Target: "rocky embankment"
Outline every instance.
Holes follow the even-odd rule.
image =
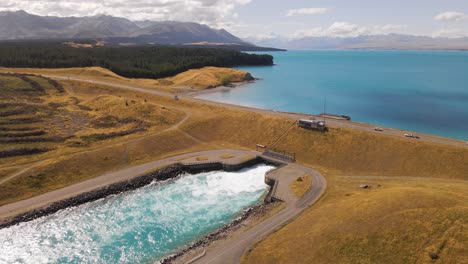
[[[4,220],[0,222],[0,229],[24,222],[30,221],[43,216],[49,215],[66,208],[76,206],[103,198],[113,194],[117,194],[139,188],[149,184],[154,181],[163,181],[171,179],[186,173],[186,171],[181,164],[175,164],[170,166],[126,181],[113,184],[89,192],[83,193],[73,197],[53,203],[43,208],[30,211]]]
[[[160,264],[168,264],[175,263],[185,256],[197,250],[208,246],[215,242],[220,240],[227,239],[231,233],[237,230],[243,226],[246,222],[256,217],[260,217],[265,215],[272,204],[261,203],[263,204],[250,207],[244,210],[235,220],[230,223],[226,225],[221,227],[200,239],[186,247],[167,257],[159,261]]]

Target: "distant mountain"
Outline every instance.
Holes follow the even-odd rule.
[[[213,29],[205,25],[189,22],[184,22],[168,21],[166,22],[154,22],[150,23],[145,27],[131,33],[129,37],[137,38],[135,37],[151,40],[157,43],[195,43],[200,42],[223,43],[238,43],[247,44],[239,38],[231,34],[223,29],[219,30]]]
[[[251,40],[256,44],[276,47],[280,48],[304,50],[311,49],[327,50],[328,49],[397,49],[406,50],[410,49],[421,50],[437,49],[456,50],[468,50],[468,38],[435,38],[424,36],[418,36],[395,34],[389,34],[387,35],[366,35],[354,37],[340,38],[342,37],[308,37],[290,40],[278,37],[257,41]]]
[[[23,11],[15,12],[0,12],[0,40],[25,39],[48,39],[55,38],[59,39],[68,38],[94,38],[107,37],[126,36],[132,32],[141,29],[136,25],[127,19],[101,15],[90,17],[54,17],[48,16],[44,17],[29,14]]]
[[[131,21],[127,19],[103,15],[88,17],[67,17],[39,16],[30,14],[24,11],[17,11],[15,12],[0,12],[0,40],[62,39],[61,40],[95,39],[95,38],[108,40],[111,43],[115,44],[119,42],[127,44],[135,43],[138,44],[146,44],[150,43],[161,44],[172,44],[176,45],[191,44],[197,45],[203,43],[210,45],[217,45],[224,44],[256,47],[255,45],[248,43],[233,35],[223,29],[214,29],[202,24],[187,22],[183,22],[167,21],[163,22],[153,21]]]

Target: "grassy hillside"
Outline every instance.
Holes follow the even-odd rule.
[[[0,148],[0,164],[9,164],[13,161],[27,160],[32,161],[39,153],[46,153],[38,156],[49,156],[64,152],[88,147],[121,137],[130,137],[139,133],[163,130],[179,121],[183,118],[183,113],[146,102],[141,98],[128,98],[115,96],[111,94],[91,97],[73,95],[60,84],[46,78],[32,75],[10,74],[0,74]]]
[[[251,149],[257,144],[262,144],[296,152],[299,162],[308,164],[314,167],[334,170],[343,175],[421,176],[434,178],[466,179],[468,149],[422,142],[341,128],[333,128],[326,134],[299,129],[293,120],[277,117],[205,105],[184,100],[180,101],[153,95],[139,95],[132,92],[96,85],[67,81],[63,83],[67,91],[73,91],[72,95],[63,95],[68,103],[60,108],[60,114],[67,116],[69,110],[74,116],[80,113],[87,114],[90,126],[81,126],[81,130],[75,131],[73,137],[55,145],[53,150],[44,154],[6,158],[0,159],[0,167],[7,168],[13,163],[19,164],[42,160],[61,154],[61,159],[48,160],[21,175],[23,177],[46,174],[46,178],[65,177],[70,179],[57,181],[60,184],[42,184],[42,188],[35,189],[27,188],[20,196],[22,184],[15,181],[24,181],[20,176],[7,183],[12,185],[11,192],[4,192],[9,201],[40,193],[91,177],[97,176],[111,169],[115,169],[194,149],[223,148],[229,147]],[[145,131],[138,131],[133,135],[121,136],[113,132],[130,130],[133,124],[118,124],[134,115],[150,127]],[[188,119],[177,128],[177,136],[163,137],[176,132],[164,132],[183,118],[183,111]],[[78,167],[82,164],[87,164],[86,168],[64,172],[66,168]],[[81,158],[92,159],[96,162],[81,162]],[[108,139],[100,135],[115,135]],[[71,122],[69,128],[74,128]],[[6,188],[5,183],[1,187]]]
[[[14,76],[3,76],[2,103],[8,107],[0,109],[1,121],[22,118],[41,118],[41,122],[14,124],[4,124],[0,127],[18,134],[42,129],[53,135],[73,131],[73,137],[57,142],[37,142],[33,146],[51,146],[52,150],[45,153],[0,158],[0,205],[30,197],[100,175],[106,172],[178,154],[197,150],[233,148],[254,149],[257,143],[295,152],[299,162],[319,169],[329,182],[327,192],[317,205],[308,209],[297,219],[259,244],[245,259],[245,263],[468,263],[465,252],[468,211],[467,194],[468,148],[450,146],[342,128],[332,128],[325,134],[298,128],[294,120],[203,104],[196,102],[128,91],[100,85],[70,81],[60,81],[66,92],[60,93],[45,79],[31,76],[44,90],[33,90],[31,83]],[[67,71],[74,74],[79,71],[99,79],[127,82],[131,80],[115,76],[102,69],[76,69]],[[121,122],[134,117],[147,126],[145,131],[103,139],[99,136],[130,129],[135,122]],[[11,103],[17,101],[27,104],[22,110],[34,107],[35,112],[17,113],[18,107]],[[300,195],[308,182],[304,182],[293,187]],[[53,123],[56,118],[61,121],[54,128],[48,129],[45,124]],[[1,147],[15,148],[23,143],[9,143]],[[371,184],[371,189],[360,189],[359,184]],[[429,253],[436,253],[439,259],[432,262]],[[75,125],[80,120],[87,120],[85,125]],[[17,172],[17,176],[2,182]],[[149,79],[145,85],[150,86]]]
[[[223,142],[248,148],[253,148],[257,143],[296,153],[298,161],[316,167],[331,168],[348,174],[402,176],[417,176],[462,179],[467,179],[468,163],[468,149],[412,140],[404,138],[391,137],[374,133],[365,132],[344,128],[331,128],[327,134],[298,128],[293,120],[234,110],[216,111],[214,106],[209,114],[202,115],[198,120],[192,120],[181,126],[186,132],[204,140]]]
[[[419,179],[392,179],[377,177],[339,177],[328,175],[328,189],[324,198],[316,205],[308,209],[294,221],[256,245],[253,250],[244,256],[242,263],[401,263],[468,263],[468,257],[465,250],[467,241],[468,215],[467,193],[468,183],[455,181]],[[371,189],[358,188],[361,183],[371,184]]]
[[[248,73],[243,71],[227,68],[207,67],[203,67],[205,68],[191,70],[181,73],[173,77],[166,78],[158,80],[160,85],[178,87],[182,88],[186,87],[195,89],[200,90],[209,88],[213,88],[222,85],[228,85],[234,82],[239,82],[246,81],[252,79],[252,76]]]
[[[136,85],[155,90],[172,93],[184,92],[212,88],[222,85],[227,85],[233,82],[239,82],[251,80],[252,76],[247,72],[229,68],[215,67],[205,67],[198,69],[192,69],[168,78],[153,79],[137,78],[139,79],[130,78],[126,78],[116,74],[109,70],[101,67],[89,67],[67,68],[49,69],[43,68],[39,69],[35,68],[10,68],[0,67],[0,72],[5,72],[28,73],[40,75],[52,75],[67,76],[77,78],[87,78],[95,80],[116,82],[117,81],[122,84]]]

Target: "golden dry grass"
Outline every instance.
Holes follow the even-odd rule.
[[[179,74],[173,77],[166,78],[158,80],[160,85],[178,87],[185,87],[200,90],[219,86],[223,84],[223,78],[228,78],[232,82],[241,82],[246,80],[248,76],[250,76],[247,72],[234,69],[227,68],[211,67],[205,67],[200,69],[193,69]]]
[[[445,180],[430,181],[425,179],[381,179],[329,177],[329,188],[324,198],[316,205],[308,209],[294,221],[261,242],[244,258],[242,263],[423,263],[433,263],[428,254],[435,251],[440,258],[436,263],[468,263],[468,257],[465,252],[468,223],[468,214],[467,195],[468,183]],[[371,183],[372,189],[362,189],[357,186],[362,183]]]
[[[66,186],[101,175],[107,172],[124,168],[130,166],[181,153],[206,149],[206,146],[201,146],[180,132],[176,131],[169,131],[132,142],[113,145],[112,146],[91,151],[60,157],[43,163],[34,169],[0,185],[0,205],[24,199]]]
[[[0,78],[2,82],[2,93],[4,94],[7,92],[13,92],[18,91],[20,92],[16,94],[20,96],[21,91],[25,89],[31,89],[31,85],[28,83],[24,81],[19,78],[12,76],[1,76]]]
[[[219,157],[222,159],[229,159],[235,157],[234,155],[230,154],[225,154]]]
[[[0,172],[0,180],[1,180],[6,177],[7,177],[11,174],[15,172],[18,169],[14,169],[12,168],[10,169],[1,169]]]
[[[454,147],[426,142],[419,142],[403,138],[391,137],[383,135],[343,128],[335,128],[324,134],[306,130],[294,127],[276,147],[297,153],[297,159],[301,162],[328,168],[334,168],[349,173],[353,172],[363,175],[381,175],[414,176],[467,179],[468,163],[468,148]]]
[[[212,106],[210,110],[190,120],[182,126],[183,130],[200,139],[210,142],[218,142],[222,144],[239,146],[244,148],[253,149],[257,143],[269,146],[275,143],[277,148],[296,153],[297,161],[316,167],[330,168],[351,173],[357,173],[362,175],[417,176],[460,179],[467,179],[468,163],[468,149],[383,135],[344,128],[332,128],[327,134],[298,128],[292,120],[278,117],[227,109],[219,110]],[[277,141],[281,136],[281,140]]]
[[[247,72],[228,68],[212,67],[205,67],[201,69],[194,69],[180,74],[173,77],[158,79],[131,79],[120,76],[107,69],[99,67],[84,67],[70,68],[48,69],[24,68],[4,68],[0,67],[0,72],[28,73],[42,75],[54,75],[65,76],[94,79],[94,80],[118,82],[131,85],[137,85],[152,89],[168,92],[176,92],[185,91],[191,87],[198,90],[221,85],[222,79],[227,76],[234,82],[239,82],[243,81],[249,76]]]
[[[199,156],[195,158],[197,159],[195,160],[200,161],[207,161],[209,158],[206,156]]]
[[[121,118],[137,116],[154,125],[155,129],[132,136],[112,139],[80,148],[62,147],[48,154],[1,160],[0,171],[8,170],[10,165],[30,162],[44,158],[52,158],[32,170],[0,186],[0,205],[30,197],[100,175],[107,172],[178,154],[207,149],[226,148],[255,149],[255,144],[272,145],[285,150],[295,152],[299,163],[306,164],[319,169],[327,176],[328,188],[324,198],[315,206],[309,209],[295,221],[266,239],[247,259],[249,263],[426,263],[429,251],[440,251],[440,263],[463,263],[461,246],[465,244],[467,211],[466,182],[451,180],[455,179],[466,180],[468,168],[468,149],[417,141],[342,128],[333,128],[326,134],[296,128],[293,120],[272,116],[213,106],[187,100],[175,101],[171,98],[116,89],[101,85],[64,81],[71,96],[47,98],[46,102],[66,103],[63,109],[69,112],[83,111],[78,105],[88,107],[87,115],[95,117],[112,113]],[[82,77],[89,73],[93,78],[132,83],[100,69],[87,69],[82,72]],[[390,176],[390,179],[355,179],[338,175],[367,175]],[[174,122],[181,121],[185,113],[190,113],[189,119],[177,129],[166,131]],[[132,84],[153,86],[156,80],[136,80]],[[357,188],[360,183],[369,183],[374,186],[369,191]],[[420,176],[428,178],[415,180],[410,176]],[[77,69],[71,69],[68,73],[77,75]],[[64,120],[67,125],[73,126],[72,120]],[[204,142],[195,141],[188,134]],[[163,117],[168,118],[166,126]]]
[[[305,174],[303,175],[298,177],[296,181],[291,182],[290,187],[294,194],[298,197],[301,197],[308,191],[312,184],[312,179],[310,175]]]
[[[96,147],[114,142],[140,137],[147,133],[155,133],[164,131],[183,119],[186,114],[184,112],[171,107],[166,107],[149,102],[142,96],[138,96],[127,94],[127,96],[115,95],[111,92],[102,94],[99,90],[99,86],[79,84],[75,82],[62,82],[68,92],[64,94],[57,94],[55,88],[50,86],[46,80],[39,77],[29,77],[39,82],[46,89],[47,94],[43,96],[33,96],[31,100],[27,97],[21,98],[24,102],[38,108],[31,117],[36,117],[42,119],[40,123],[12,125],[1,127],[32,127],[36,130],[44,130],[48,133],[44,137],[58,136],[63,137],[73,137],[55,142],[19,143],[0,144],[1,147],[9,148],[30,147],[47,147],[54,150],[42,154],[30,156],[22,156],[0,159],[0,165],[20,164],[85,150],[89,147]],[[111,135],[118,132],[122,133],[144,126],[146,132],[141,131],[133,132],[127,135],[114,136],[104,139],[94,139],[94,135]],[[106,126],[100,126],[95,123],[100,120],[115,119]],[[78,93],[74,91],[79,89],[86,86],[87,91],[99,91],[96,93]],[[15,87],[13,82],[6,83],[15,89],[24,83],[18,81]],[[13,81],[20,79],[15,77],[4,77]],[[9,102],[8,98],[2,102]]]
[[[98,67],[87,67],[65,68],[52,69],[26,68],[6,68],[0,67],[0,72],[28,73],[47,75],[47,74],[54,75],[64,75],[82,77],[90,77],[97,78],[101,77],[117,79],[121,79],[122,77],[116,74],[111,71],[104,68]]]
[[[286,119],[273,116],[264,115],[229,109],[222,109],[211,107],[206,111],[182,126],[183,130],[205,141],[216,141],[246,147],[252,149],[257,144],[272,145],[293,123],[293,121]]]

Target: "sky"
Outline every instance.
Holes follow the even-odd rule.
[[[147,0],[99,0],[0,0],[0,11],[9,11],[24,10],[33,14],[55,16],[90,16],[102,14],[123,17],[133,20],[154,20],[159,21],[168,20],[187,21],[203,23],[216,28],[224,28],[240,37],[259,40],[280,37],[290,39],[295,39],[310,36],[353,37],[351,36],[396,33],[437,37],[468,37],[468,0],[306,0]]]

